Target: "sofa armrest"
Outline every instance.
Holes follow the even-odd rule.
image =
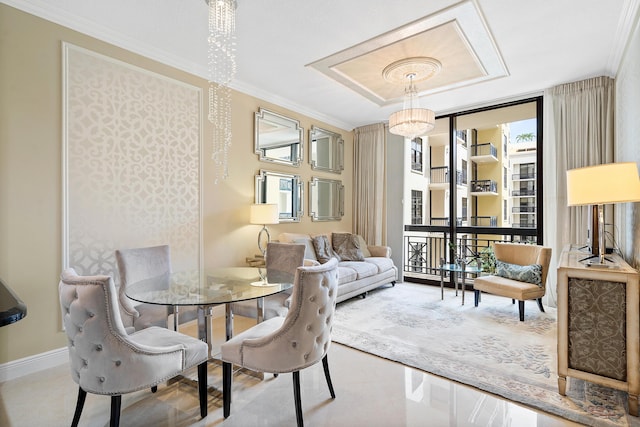
[[[391,256],[391,249],[389,246],[371,245],[367,245],[368,249],[371,254],[372,257],[383,257],[390,258]]]

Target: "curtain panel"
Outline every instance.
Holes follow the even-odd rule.
[[[385,193],[386,183],[386,131],[384,123],[379,123],[356,128],[354,140],[354,184],[353,195],[354,199],[353,224],[354,232],[363,236],[369,245],[386,245],[386,197]]]
[[[588,237],[590,207],[567,207],[566,170],[593,165],[614,162],[614,137],[615,81],[611,78],[602,76],[561,85],[545,90],[545,110],[544,169],[544,182],[556,183],[555,187],[549,185],[545,187],[544,204],[544,243],[554,249],[550,271],[554,271],[562,249],[569,244],[586,244]],[[555,305],[556,278],[550,275],[548,288],[553,290],[549,297],[548,303]],[[606,209],[605,215],[612,220],[612,209],[609,205]]]

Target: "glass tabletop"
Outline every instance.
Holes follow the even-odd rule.
[[[476,266],[472,266],[466,265],[464,269],[464,271],[461,265],[457,264],[442,264],[439,268],[446,271],[457,272],[474,273],[478,273],[482,272],[482,268]]]
[[[251,267],[230,267],[204,271],[178,272],[164,275],[128,284],[125,292],[128,297],[136,301],[150,304],[186,306],[201,305],[213,305],[254,299],[275,294],[291,288],[294,283],[271,283],[266,280],[266,269]]]

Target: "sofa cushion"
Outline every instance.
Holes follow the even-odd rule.
[[[332,246],[336,254],[339,256],[341,261],[364,261],[364,257],[360,247],[360,243],[356,235],[349,233],[332,233]]]
[[[334,252],[330,242],[328,236],[324,235],[313,236],[312,240],[318,262],[324,263],[328,262],[332,258],[336,258],[339,262],[340,260],[339,256]]]
[[[338,265],[338,284],[339,286],[347,283],[356,281],[358,276],[356,271],[354,269],[344,266]]]
[[[496,263],[496,275],[505,278],[523,282],[535,284],[535,285],[542,286],[542,266],[539,264],[526,265],[522,266],[523,265],[512,264],[497,260]]]
[[[379,273],[387,271],[394,267],[393,261],[391,258],[383,257],[369,257],[364,259],[367,263],[374,264],[377,268]]]
[[[353,270],[357,273],[357,280],[372,276],[378,273],[378,269],[376,265],[371,263],[366,262],[354,261],[339,261],[339,267],[347,267]]]

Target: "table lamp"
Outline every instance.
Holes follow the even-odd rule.
[[[567,202],[569,206],[593,205],[590,237],[592,256],[581,261],[597,257],[598,261],[589,264],[606,266],[605,251],[604,210],[604,204],[632,202],[640,201],[640,180],[636,163],[632,162],[612,163],[574,169],[567,171]]]
[[[250,223],[264,226],[263,227],[258,234],[258,246],[263,256],[266,254],[266,243],[263,247],[262,241],[265,240],[264,236],[266,233],[266,242],[270,242],[270,235],[266,226],[268,224],[275,224],[279,223],[279,208],[277,204],[252,204],[250,211]]]

